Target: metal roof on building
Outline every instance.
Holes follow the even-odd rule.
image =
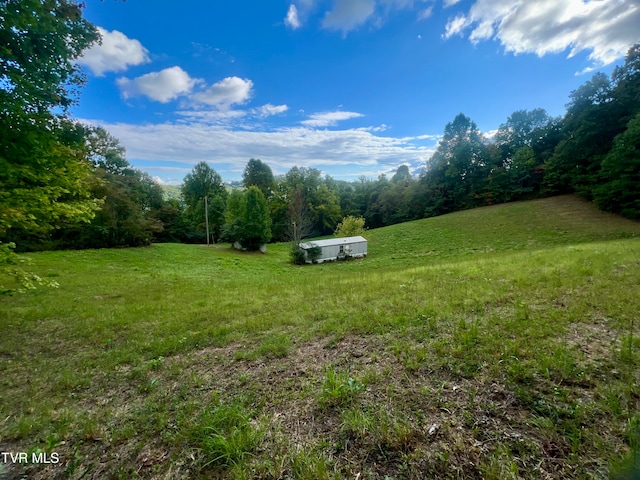
[[[367,242],[365,238],[361,236],[355,236],[351,237],[346,237],[330,239],[322,240],[318,240],[302,243],[300,243],[300,247],[304,249],[307,248],[311,248],[314,246],[324,247],[331,246],[351,244]]]

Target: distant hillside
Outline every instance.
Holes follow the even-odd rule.
[[[163,192],[165,200],[174,199],[181,199],[181,193],[180,186],[178,185],[162,185]]]
[[[547,247],[640,236],[640,223],[598,210],[593,204],[573,195],[565,195],[556,197],[477,208],[367,231],[364,236],[369,240],[369,262],[387,264],[389,259],[394,264],[400,266],[410,263],[424,263],[425,257],[437,258],[467,257],[471,255],[541,249]]]
[[[181,185],[162,185],[165,200],[174,199],[181,200]],[[228,191],[230,191],[236,188],[244,188],[241,181],[232,181],[224,183]]]

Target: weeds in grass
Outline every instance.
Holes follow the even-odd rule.
[[[329,369],[326,373],[318,401],[321,406],[327,408],[337,407],[346,405],[350,403],[354,400],[358,393],[365,389],[365,385],[357,380],[349,376],[348,372],[337,372],[333,369]]]
[[[342,477],[331,470],[329,462],[319,454],[313,451],[298,451],[288,455],[285,459],[287,469],[290,473],[290,478],[305,480],[337,480]]]
[[[340,431],[345,440],[355,443],[356,447],[378,454],[386,455],[399,453],[406,454],[412,451],[424,437],[424,432],[420,428],[413,425],[411,420],[398,412],[378,405],[354,405],[341,411],[340,416],[341,421]]]
[[[367,232],[371,252],[365,261],[316,265],[312,270],[288,264],[288,245],[270,245],[269,255],[245,256],[221,246],[160,245],[143,249],[35,253],[33,257],[43,277],[54,277],[62,286],[2,298],[0,348],[0,442],[16,451],[53,448],[62,453],[71,477],[92,480],[102,477],[301,478],[448,478],[510,477],[593,478],[635,473],[638,445],[639,352],[637,316],[640,300],[635,292],[640,279],[639,225],[585,210],[587,203],[561,198],[469,211]],[[65,478],[64,468],[44,467],[24,474],[36,480]],[[168,453],[155,465],[137,458],[143,443]],[[261,418],[281,418],[277,429]]]
[[[200,456],[201,468],[226,468],[241,463],[255,451],[264,435],[264,428],[257,423],[254,417],[256,412],[248,407],[244,399],[232,399],[225,403],[216,400],[206,408],[202,414],[191,423],[188,436],[190,444],[199,450]]]
[[[262,356],[268,358],[283,358],[288,355],[292,344],[290,337],[284,334],[276,334],[272,335],[268,335],[263,341],[258,349],[258,353]]]
[[[628,438],[629,452],[625,455],[623,459],[613,466],[611,473],[611,480],[635,480],[640,478],[640,414],[637,413],[629,419],[626,433]]]

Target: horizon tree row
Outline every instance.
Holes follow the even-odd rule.
[[[640,220],[640,44],[631,47],[622,65],[615,68],[609,78],[601,72],[570,93],[565,116],[553,118],[543,109],[513,111],[491,140],[484,137],[473,120],[461,113],[446,125],[437,149],[418,176],[413,176],[406,165],[401,165],[390,179],[383,175],[374,180],[363,177],[354,182],[336,180],[315,168],[294,166],[284,175],[274,176],[270,167],[259,159],[250,158],[243,173],[244,192],[227,190],[218,172],[202,161],[184,178],[180,199],[165,199],[162,188],[150,176],[129,165],[124,147],[103,128],[82,125],[69,118],[65,110],[74,99],[67,85],[83,83],[81,73],[70,61],[97,38],[95,27],[82,19],[79,8],[62,0],[46,5],[33,0],[3,4],[2,17],[15,28],[4,29],[8,43],[2,73],[7,80],[0,85],[0,231],[1,261],[8,263],[11,241],[21,250],[139,246],[157,242],[205,242],[208,222],[212,241],[236,241],[251,249],[264,242],[294,240],[332,234],[344,216],[364,217],[368,229],[475,207],[574,192],[592,201],[602,209]],[[55,65],[36,48],[42,40],[35,32],[51,29],[50,40],[63,60]],[[70,34],[78,44],[66,45]],[[27,58],[18,53],[28,46]]]

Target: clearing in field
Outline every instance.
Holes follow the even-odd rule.
[[[0,451],[59,462],[33,464],[7,462],[0,466],[0,478],[60,479],[145,478],[371,479],[474,478],[633,478],[640,467],[640,295],[640,224],[603,213],[575,197],[568,196],[484,208],[368,231],[369,250],[367,259],[299,267],[288,263],[288,245],[270,245],[268,255],[242,253],[228,248],[165,244],[142,249],[51,252],[30,255],[39,272],[61,284],[59,289],[42,289],[2,299],[0,349]]]

